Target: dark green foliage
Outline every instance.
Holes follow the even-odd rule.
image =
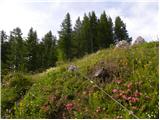
[[[98,25],[98,34],[99,48],[107,48],[112,44],[114,44],[113,35],[113,26],[112,19],[109,17],[107,17],[105,11],[104,11],[102,15],[101,13],[100,19]]]
[[[56,41],[56,38],[53,36],[51,31],[49,31],[44,37],[42,40],[43,44],[42,42],[43,45],[40,45],[40,46],[43,51],[40,51],[43,53],[43,57],[42,60],[43,58],[42,64],[44,68],[53,67],[55,65],[56,59],[56,43],[55,45]]]
[[[73,44],[72,51],[74,53],[72,53],[74,57],[79,57],[83,56],[83,43],[82,34],[82,30],[81,26],[82,28],[82,23],[80,19],[80,17],[78,17],[78,19],[76,21],[74,29],[72,35],[72,46]]]
[[[89,34],[88,35],[89,37],[88,41],[89,39],[90,49],[89,53],[92,53],[98,50],[98,46],[97,35],[97,26],[98,22],[97,24],[97,18],[94,11],[93,10],[90,14],[89,12],[89,26],[90,26],[89,30]]]
[[[38,50],[37,52],[38,46],[38,40],[36,31],[35,30],[34,32],[32,27],[29,31],[27,41],[26,39],[27,54],[26,59],[27,57],[27,70],[30,71],[34,71],[39,68],[37,68],[38,61],[37,63],[38,57]]]
[[[90,38],[89,33],[90,35],[90,31],[89,20],[88,16],[85,14],[82,22],[82,31],[81,29],[82,35],[81,34],[82,38],[83,42],[82,40],[83,49],[82,47],[83,51],[83,55],[84,54],[90,53],[91,49],[89,40]]]
[[[59,43],[58,41],[59,49],[60,53],[59,51],[60,56],[59,54],[59,59],[63,61],[64,59],[64,61],[67,60],[71,60],[72,56],[71,48],[72,46],[71,40],[72,36],[72,32],[71,23],[70,15],[68,12],[63,22],[62,23],[61,27],[61,31],[59,31]]]
[[[14,28],[10,35],[9,40],[9,47],[10,47],[9,49],[8,60],[9,58],[8,63],[9,67],[11,71],[25,71],[26,67],[26,60],[27,62],[26,53],[26,49],[25,44],[22,38],[22,33],[20,28],[16,28],[15,30]]]
[[[59,38],[57,41],[55,36],[54,38],[50,30],[38,43],[37,33],[32,27],[29,31],[27,39],[22,38],[22,33],[20,28],[13,29],[10,34],[7,42],[7,36],[4,31],[1,31],[2,53],[2,64],[3,74],[5,74],[9,71],[18,71],[37,72],[55,66],[55,63],[60,63],[64,61],[69,61],[74,58],[78,58],[82,57],[87,54],[93,53],[100,49],[107,48],[115,44],[114,38],[119,40],[126,39],[129,43],[131,40],[128,35],[126,28],[126,26],[123,22],[120,17],[117,17],[115,21],[115,28],[113,33],[113,25],[111,17],[106,15],[105,10],[98,19],[94,11],[88,13],[88,15],[85,13],[82,22],[78,16],[78,18],[72,32],[71,18],[69,13],[66,14],[66,16],[61,25],[61,29],[59,32]],[[57,62],[57,57],[59,61]]]
[[[115,37],[117,41],[116,42],[118,41],[125,40],[128,42],[131,42],[131,37],[130,39],[128,33],[126,29],[126,24],[124,24],[124,23],[119,16],[117,18],[116,16],[115,23],[115,28],[114,29],[115,33]]]
[[[9,114],[12,115],[7,111],[12,111],[13,113],[13,108],[12,108],[15,102],[19,103],[18,102],[18,100],[24,96],[27,90],[29,90],[29,89],[32,85],[33,84],[31,80],[30,81],[30,77],[23,75],[23,73],[14,73],[12,74],[8,74],[8,75],[4,77],[4,80],[2,84],[2,89],[1,96],[2,94],[1,102],[2,108],[1,106],[2,110],[2,118],[6,118],[8,113]]]
[[[7,72],[8,67],[7,62],[8,58],[7,53],[8,55],[9,44],[7,40],[7,36],[8,37],[4,31],[2,31],[4,30],[0,31],[1,46],[1,69],[3,69],[2,74],[3,75],[5,75]]]

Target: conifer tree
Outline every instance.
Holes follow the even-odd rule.
[[[72,40],[72,29],[70,15],[68,12],[63,22],[62,23],[61,27],[61,31],[59,31],[59,44],[58,42],[59,46],[59,58],[62,60],[71,60],[72,56],[71,48],[72,46],[71,40],[72,42],[71,38]]]
[[[90,29],[90,35],[89,33],[90,39],[87,39],[90,41],[90,45],[91,49],[90,51],[91,53],[97,51],[98,49],[97,33],[97,25],[98,21],[96,15],[94,11],[93,10],[90,14],[89,12],[89,19],[90,23],[89,21],[90,25],[89,23]]]
[[[80,17],[78,17],[77,21],[76,19],[75,27],[74,28],[72,38],[73,36],[72,43],[73,46],[72,47],[72,52],[74,57],[79,57],[83,55],[83,45],[82,41],[83,43],[82,36],[82,32],[81,34],[82,27],[82,23],[80,19]]]
[[[44,56],[43,60],[44,64],[43,62],[44,68],[53,67],[55,65],[56,59],[56,48],[55,50],[56,46],[56,43],[55,45],[56,41],[56,38],[53,36],[51,31],[49,31],[44,37],[42,40],[44,45],[44,54],[43,58]]]
[[[10,35],[9,40],[10,47],[9,49],[8,60],[9,58],[8,62],[10,69],[14,71],[25,71],[26,69],[26,59],[27,61],[26,54],[26,48],[23,40],[22,35],[21,29],[17,27],[18,28],[13,29],[13,30]]]
[[[113,26],[112,19],[109,17],[107,17],[105,11],[101,14],[100,19],[98,25],[98,34],[99,48],[106,48],[110,46],[110,44],[113,44],[114,43],[113,36]]]
[[[32,27],[29,31],[27,41],[26,39],[27,54],[27,67],[28,71],[35,71],[36,70],[38,66],[37,67],[38,62],[37,64],[38,57],[38,53],[37,50],[38,40],[36,31],[35,30],[34,32]]]
[[[91,53],[91,49],[90,38],[90,25],[89,18],[85,13],[84,15],[82,23],[81,31],[82,43],[83,48],[82,46],[83,51],[83,55],[90,53]]]
[[[7,36],[5,31],[1,30],[3,31],[0,31],[0,35],[1,45],[1,64],[2,74],[6,72],[4,71],[8,72],[5,70],[9,69],[6,67],[8,67],[7,62],[8,58],[7,53],[8,55],[9,44],[7,40],[8,36]]]
[[[123,22],[119,16],[117,18],[116,16],[115,22],[115,26],[114,30],[115,34],[115,37],[117,41],[126,40],[128,42],[132,41],[131,40],[131,38],[129,38],[128,31],[127,31],[125,23]]]

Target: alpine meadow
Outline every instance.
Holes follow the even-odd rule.
[[[14,0],[12,5],[10,1],[6,0],[6,5],[11,6],[12,10],[17,12],[12,14],[13,19],[5,20],[5,17],[1,19],[3,25],[0,24],[1,54],[1,118],[4,119],[159,119],[159,36],[153,38],[149,37],[157,34],[155,22],[158,20],[155,18],[151,21],[150,14],[146,15],[145,12],[154,11],[157,5],[157,1],[145,3],[141,2],[122,2],[115,0],[117,2],[106,1],[100,2],[75,2],[72,0],[67,2],[58,0],[54,1],[41,1],[36,2],[35,0],[30,1],[22,0],[23,1]],[[46,26],[54,26],[57,33],[57,34]],[[22,31],[30,26],[27,33]],[[40,34],[47,29],[49,30],[44,34]],[[137,11],[132,9],[137,5]],[[51,16],[53,20],[52,25],[50,21]],[[13,31],[8,32],[12,26]],[[17,10],[22,10],[23,15],[20,16],[21,11]],[[7,13],[5,6],[3,11]],[[4,5],[5,1],[1,1]],[[53,11],[53,15],[49,14]],[[62,20],[60,16],[64,16]],[[60,29],[56,29],[57,25]],[[147,25],[147,20],[149,21]]]

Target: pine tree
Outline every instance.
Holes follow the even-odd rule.
[[[6,73],[8,71],[6,71],[8,68],[7,62],[8,58],[7,56],[9,47],[9,42],[8,44],[7,37],[9,36],[7,36],[5,31],[1,30],[3,31],[0,31],[0,35],[1,45],[1,63],[2,75]]]
[[[90,27],[90,35],[89,33],[90,39],[87,39],[90,41],[91,49],[91,53],[97,51],[98,49],[97,33],[97,27],[98,21],[94,11],[93,10],[90,14],[89,12],[89,19],[90,23],[89,21],[90,25],[89,23]]]
[[[126,26],[119,16],[117,18],[116,16],[115,23],[115,28],[114,29],[115,33],[115,37],[117,41],[126,40],[128,42],[132,41],[131,40],[131,38],[129,38],[128,33],[126,29]]]
[[[81,31],[82,43],[83,48],[82,46],[83,51],[83,55],[90,53],[91,53],[91,49],[90,38],[90,25],[89,18],[85,13],[84,15],[82,23]]]
[[[56,41],[56,38],[53,36],[51,31],[49,31],[44,37],[42,40],[44,45],[44,57],[43,55],[44,59],[43,57],[44,63],[43,62],[44,68],[53,67],[55,65],[56,59],[56,48],[55,50],[56,46],[56,43],[55,45]]]
[[[9,50],[8,59],[9,59],[7,63],[8,63],[11,70],[16,71],[25,71],[26,65],[26,48],[24,42],[22,38],[22,34],[21,29],[17,27],[15,30],[14,28],[10,35],[9,40],[10,47]]]
[[[99,48],[106,48],[110,46],[110,44],[113,44],[114,43],[113,36],[113,26],[112,19],[109,17],[107,17],[105,11],[101,14],[100,19],[98,25],[98,34]]]
[[[36,70],[42,71],[46,68],[44,68],[45,64],[44,55],[45,51],[44,53],[45,47],[43,42],[42,40],[39,44],[38,42],[37,49],[37,59],[38,57],[37,62],[37,67],[38,69]]]
[[[37,63],[38,55],[36,54],[38,54],[37,50],[38,40],[36,31],[35,30],[34,32],[32,27],[29,31],[27,41],[26,39],[27,54],[27,59],[28,57],[27,62],[27,67],[28,71],[35,71],[37,68]]]
[[[59,44],[58,42],[59,46],[59,59],[64,60],[71,60],[72,56],[73,58],[71,50],[72,45],[71,41],[73,40],[71,40],[72,36],[72,32],[71,23],[70,15],[68,12],[63,22],[62,23],[61,27],[61,31],[59,31]]]
[[[74,28],[72,38],[73,36],[72,43],[73,46],[72,47],[72,52],[74,57],[81,57],[83,54],[83,43],[81,42],[83,42],[81,34],[82,23],[80,19],[80,17],[78,17],[77,21],[76,19],[75,27]]]

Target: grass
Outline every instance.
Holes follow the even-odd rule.
[[[42,73],[33,75],[26,75],[28,82],[29,80],[32,84],[22,86],[27,88],[24,93],[24,94],[17,98],[17,93],[14,85],[11,87],[6,86],[2,86],[2,107],[4,111],[2,114],[2,118],[69,118],[127,118],[135,118],[107,96],[86,78],[86,77],[92,80],[97,84],[104,90],[140,118],[159,118],[158,97],[159,73],[158,64],[158,42],[152,42],[150,43],[145,43],[141,45],[133,46],[128,49],[118,49],[112,48],[101,50],[96,53],[89,55],[84,56],[81,60],[74,60],[73,62],[64,64],[57,67],[48,69]],[[92,77],[94,72],[102,66],[109,70],[111,77],[111,83],[100,83],[98,79],[93,79]],[[78,70],[74,72],[67,71],[67,67],[71,64],[78,66]],[[11,106],[9,101],[13,101],[12,102]]]

